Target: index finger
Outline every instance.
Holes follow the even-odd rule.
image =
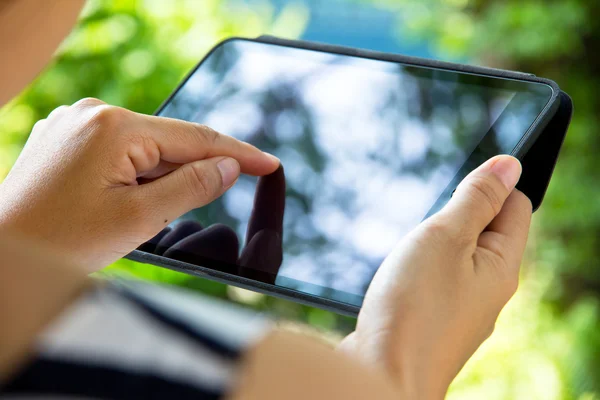
[[[279,160],[274,156],[264,152],[249,144],[219,133],[205,125],[169,118],[153,116],[145,116],[151,129],[147,130],[158,147],[161,159],[173,163],[184,164],[208,158],[220,156],[232,157],[239,162],[242,173],[259,176],[265,175],[274,172],[280,164]]]

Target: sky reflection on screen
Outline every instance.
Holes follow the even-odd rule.
[[[198,69],[159,115],[199,122],[279,156],[285,169],[286,189],[283,241],[283,260],[275,284],[358,305],[375,271],[396,243],[425,217],[470,155],[517,92],[500,87],[487,87],[476,80],[433,70],[423,72],[398,64],[260,44],[246,41],[232,41],[218,48]],[[204,225],[220,222],[232,227],[241,239],[245,236],[256,185],[256,178],[242,176],[237,184],[218,200],[183,217],[197,219]],[[522,121],[503,120],[504,128],[496,131],[497,153],[510,151],[536,116],[526,115]]]

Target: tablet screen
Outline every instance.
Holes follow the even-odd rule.
[[[244,176],[222,197],[205,207],[190,212],[171,226],[181,232],[175,241],[172,235],[158,252],[162,255],[244,276],[325,298],[360,306],[365,292],[377,268],[399,240],[425,218],[444,205],[460,179],[479,162],[496,154],[512,152],[551,98],[552,90],[548,85],[418,67],[389,62],[235,39],[220,45],[197,68],[162,109],[158,115],[202,123],[220,132],[250,143],[280,158],[284,169],[258,183],[255,177]]]

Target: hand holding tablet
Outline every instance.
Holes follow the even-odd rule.
[[[410,398],[443,398],[448,386],[467,360],[492,332],[498,315],[518,286],[520,265],[527,239],[532,211],[531,202],[524,194],[514,188],[521,174],[521,167],[518,161],[508,156],[498,156],[488,161],[467,176],[457,189],[455,194],[444,209],[420,225],[400,242],[378,270],[367,292],[358,320],[356,330],[343,341],[341,349],[373,365],[386,367],[387,373],[405,384]]]

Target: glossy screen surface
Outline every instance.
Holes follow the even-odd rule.
[[[254,177],[242,176],[234,187],[212,204],[189,213],[153,241],[147,251],[240,275],[333,300],[359,305],[376,269],[398,241],[428,215],[443,206],[460,179],[480,160],[502,153],[511,153],[550,99],[553,90],[546,85],[408,66],[394,63],[233,39],[216,48],[189,78],[158,115],[205,124],[220,132],[248,142],[279,157],[285,169],[259,182]]]

